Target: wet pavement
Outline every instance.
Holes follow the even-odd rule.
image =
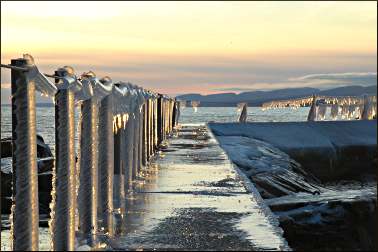
[[[283,231],[278,225],[278,221],[265,204],[253,185],[231,162],[205,126],[183,126],[169,141],[142,176],[135,183],[133,192],[127,194],[126,204],[122,219],[118,218],[118,229],[120,233],[111,242],[112,249],[123,250],[289,250],[286,240],[282,236]]]

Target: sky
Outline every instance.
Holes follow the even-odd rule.
[[[98,77],[109,76],[115,81],[128,81],[159,92],[171,95],[190,93],[209,94],[223,92],[238,92],[254,90],[269,90],[281,88],[316,87],[323,89],[347,85],[377,85],[377,5],[376,1],[364,2],[266,2],[139,2],[13,2],[1,1],[1,63],[8,64],[12,58],[22,57],[25,52],[31,54],[42,73],[51,73],[58,68],[67,65],[72,66],[78,75],[91,69]],[[2,104],[5,98],[9,100],[10,70],[1,68]]]

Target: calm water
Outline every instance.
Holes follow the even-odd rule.
[[[196,112],[190,107],[181,109],[180,123],[204,123],[212,121],[217,122],[236,122],[240,114],[236,107],[199,107]],[[306,121],[309,108],[299,108],[298,110],[288,109],[281,109],[262,111],[260,107],[250,107],[248,110],[248,121],[263,122],[295,121]],[[53,107],[37,107],[37,132],[41,135],[54,153],[55,131],[55,120],[54,118],[55,112]],[[1,138],[11,136],[11,106],[2,106],[1,111]],[[78,117],[78,112],[76,112],[76,122]]]

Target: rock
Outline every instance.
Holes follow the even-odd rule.
[[[49,214],[49,205],[51,201],[52,179],[52,170],[54,163],[54,158],[52,154],[51,150],[47,144],[45,144],[43,138],[37,134],[37,147],[38,169],[38,179],[39,201],[39,210],[40,214]],[[12,152],[12,145],[11,138],[1,139],[1,154],[2,158],[1,163],[1,214],[10,214],[10,211],[12,203]]]
[[[44,141],[43,137],[37,134],[37,156],[38,158],[51,157],[53,156],[50,148]],[[8,138],[1,139],[1,158],[11,157],[12,155],[12,140],[9,136]]]
[[[300,194],[293,196],[287,196],[266,200],[266,202],[269,206],[279,218],[280,225],[284,230],[284,236],[292,249],[300,251],[317,250],[321,251],[330,250],[334,251],[341,250],[372,250],[376,249],[375,245],[377,212],[376,205],[377,201],[376,194],[376,186],[372,185],[362,189],[349,189],[345,187],[341,187],[338,191],[332,191],[324,192],[320,195]]]
[[[1,158],[10,157],[12,156],[12,147],[11,138],[3,138],[5,139],[1,139]]]

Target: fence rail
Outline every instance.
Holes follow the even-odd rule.
[[[34,63],[34,59],[28,54],[22,58],[11,60],[11,65],[0,65],[11,70],[12,103],[13,175],[13,202],[11,218],[11,237],[13,250],[38,250],[38,229],[39,223],[38,194],[35,90],[55,99],[55,164],[53,170],[53,184],[50,228],[53,250],[75,250],[75,238],[83,238],[89,246],[96,247],[99,233],[110,237],[114,236],[114,226],[115,204],[120,205],[135,179],[141,176],[141,171],[147,166],[159,147],[169,136],[178,122],[179,106],[175,99],[142,88],[133,84],[123,82],[113,83],[109,77],[98,79],[92,71],[77,77],[71,67],[58,68],[53,75],[42,74]],[[77,127],[75,127],[75,106],[80,107],[81,115]],[[75,152],[75,132],[79,135],[78,153]],[[48,78],[55,80],[53,84]],[[115,181],[115,173],[119,179]]]

